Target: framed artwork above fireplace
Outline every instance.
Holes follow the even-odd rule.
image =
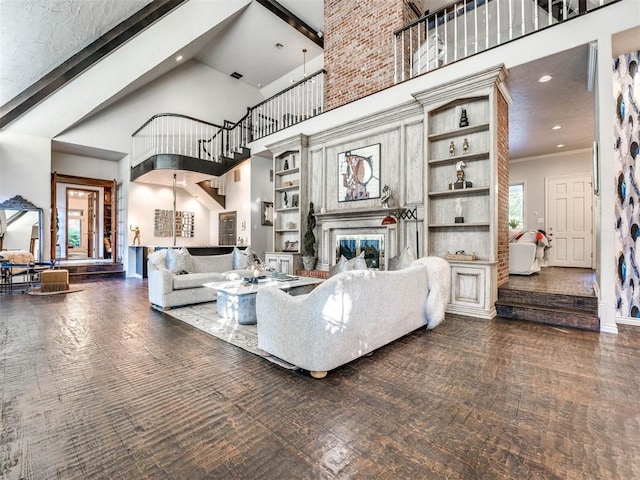
[[[362,200],[375,199],[380,197],[380,156],[381,144],[376,144],[346,151],[338,154],[338,202],[348,202]]]

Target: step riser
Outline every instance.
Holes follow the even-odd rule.
[[[559,326],[583,329],[595,331],[600,331],[600,323],[597,315],[589,314],[579,311],[575,311],[569,312],[565,310],[559,310],[521,305],[506,305],[498,302],[496,305],[497,316],[519,320],[523,320]]]
[[[558,308],[561,309],[573,309],[591,313],[597,313],[597,297],[590,297],[532,292],[519,290],[499,289],[498,294],[498,302],[505,304],[523,304],[533,306]]]
[[[69,282],[73,283],[85,281],[93,281],[109,279],[126,278],[126,271],[118,271],[116,272],[104,272],[82,273],[69,273]]]

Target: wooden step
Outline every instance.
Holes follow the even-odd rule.
[[[597,313],[589,312],[581,309],[567,308],[562,308],[550,305],[545,307],[536,305],[513,302],[505,302],[500,298],[495,305],[498,316],[512,319],[529,321],[559,326],[575,328],[596,331],[600,331],[600,323]]]
[[[527,305],[553,308],[578,310],[595,314],[597,313],[598,305],[597,297],[595,295],[577,295],[542,292],[535,292],[523,290],[504,288],[498,288],[498,302],[504,304],[522,304]]]
[[[61,265],[61,267],[69,271],[69,279],[70,283],[91,280],[105,279],[125,278],[126,272],[124,271],[122,263],[87,263],[85,264],[75,264]]]

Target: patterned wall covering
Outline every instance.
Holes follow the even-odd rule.
[[[636,160],[639,156],[640,134],[640,76],[639,67],[640,51],[618,57],[614,62],[613,75],[613,90],[615,110],[614,117],[614,132],[615,136],[614,155],[616,174],[616,269],[617,273],[616,292],[617,300],[616,311],[619,316],[640,318],[640,173],[636,167]]]

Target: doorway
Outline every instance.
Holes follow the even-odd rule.
[[[237,215],[235,211],[231,212],[221,212],[219,215],[219,245],[223,246],[232,245],[236,245],[236,229]]]
[[[99,216],[98,196],[98,192],[94,190],[83,189],[71,187],[66,187],[65,227],[66,249],[66,258],[70,260],[89,259],[93,259],[98,258],[99,250],[97,243],[97,233],[100,227],[97,220]]]
[[[53,172],[51,186],[51,227],[50,236],[51,242],[50,259],[81,260],[95,263],[104,259],[115,263],[118,257],[111,252],[117,252],[117,222],[113,212],[117,212],[116,205],[116,181],[73,176]]]

